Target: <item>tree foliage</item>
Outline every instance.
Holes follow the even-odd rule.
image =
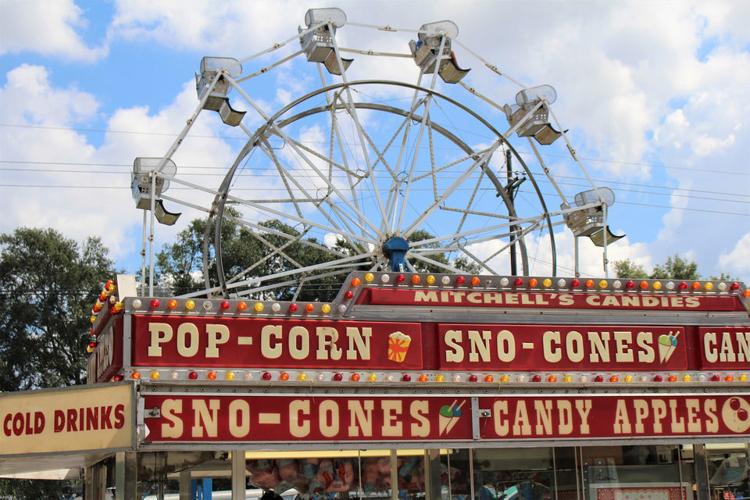
[[[640,278],[663,279],[671,279],[694,280],[700,279],[696,263],[676,255],[668,258],[664,264],[656,265],[651,273],[647,273],[643,267],[627,259],[614,262],[615,269],[616,273],[619,278]]]
[[[0,391],[13,391],[44,387],[68,386],[83,383],[85,376],[85,352],[90,311],[102,286],[103,280],[113,275],[113,264],[99,239],[89,238],[81,246],[51,229],[18,228],[12,234],[0,234],[0,332]]]
[[[341,239],[329,250],[319,241],[278,220],[269,220],[259,223],[269,231],[261,233],[236,222],[236,213],[230,208],[222,225],[221,250],[225,276],[262,277],[365,252],[364,248],[354,248],[351,243]],[[175,242],[164,246],[156,257],[156,270],[160,281],[178,294],[182,294],[204,289],[206,281],[203,271],[204,256],[208,263],[208,283],[212,288],[219,285],[215,259],[216,250],[213,244],[204,247],[203,243],[208,219],[195,219],[178,236]],[[285,286],[282,292],[270,292],[262,298],[277,300],[332,300],[338,291],[345,275],[340,274],[308,281],[295,298],[295,288]],[[479,267],[466,259],[457,259],[451,263],[447,255],[438,253],[428,256],[435,262],[446,265],[451,265],[468,273],[479,273]],[[418,272],[447,272],[441,265],[417,261],[412,262]],[[426,231],[417,229],[408,239],[412,242],[421,241],[434,237]],[[270,245],[279,248],[280,252],[271,252]],[[213,238],[213,225],[209,237]],[[428,248],[437,244],[427,244]],[[369,269],[363,266],[360,270]]]
[[[90,238],[80,245],[51,229],[18,228],[13,233],[0,235],[0,336],[0,392],[82,384],[85,378],[85,354],[90,312],[105,279],[114,275],[113,266],[106,249],[98,239]],[[81,486],[80,481],[54,481],[0,480],[0,497],[24,499],[70,498]]]

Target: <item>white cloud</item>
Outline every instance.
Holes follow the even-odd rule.
[[[303,3],[286,1],[262,2],[213,2],[170,0],[155,2],[148,0],[121,0],[116,3],[116,12],[111,27],[111,35],[127,39],[150,40],[175,48],[202,51],[209,54],[242,58],[278,42],[294,33],[297,20],[301,24],[306,8]]]
[[[544,2],[515,3],[477,2],[468,7],[447,1],[426,2],[408,10],[394,2],[345,3],[348,20],[415,28],[427,21],[448,18],[460,25],[460,40],[526,84],[552,83],[560,94],[554,110],[571,133],[580,156],[613,160],[587,162],[594,176],[626,181],[637,193],[618,195],[619,203],[630,200],[650,205],[671,205],[674,209],[653,217],[652,212],[617,210],[627,218],[613,221],[626,231],[654,226],[641,242],[622,240],[611,247],[611,261],[621,252],[652,265],[677,252],[695,255],[702,274],[717,274],[716,242],[733,241],[747,230],[748,177],[724,172],[744,173],[745,157],[750,145],[748,129],[750,73],[746,23],[750,6],[740,2],[651,2],[645,16],[643,2],[576,2],[557,5],[553,10]],[[125,0],[118,2],[108,36],[120,42],[147,40],[175,49],[207,54],[243,57],[293,36],[309,5],[301,1],[208,3],[168,1]],[[54,89],[38,69],[15,74],[3,90],[10,111],[2,113],[24,123],[65,124],[86,122],[97,110],[95,97],[72,88]],[[103,146],[94,149],[81,134],[62,130],[59,135],[44,135],[50,147],[27,154],[26,158],[61,151],[59,158],[127,163],[137,154],[162,154],[170,137],[109,134]],[[187,87],[171,105],[157,110],[135,107],[113,113],[108,128],[175,132],[194,107],[195,97]],[[278,72],[275,85],[251,81],[265,110],[284,104],[319,85],[316,71],[299,56],[290,72]],[[373,31],[349,25],[338,32],[341,46],[406,53],[410,32]],[[348,78],[379,78],[416,81],[416,68],[410,59],[393,60],[356,55]],[[501,104],[511,101],[517,88],[492,73],[460,47],[455,47],[460,65],[473,68],[466,81]],[[180,151],[179,164],[232,161],[235,142],[199,140]],[[554,172],[579,176],[561,142],[541,150]],[[501,130],[506,125],[501,113],[482,108],[481,101],[439,81],[439,89],[480,110]],[[82,16],[72,3],[59,2],[76,16],[54,14],[58,26],[67,27],[73,36]],[[653,177],[681,189],[666,200],[647,194]],[[32,137],[17,129],[2,144],[31,151]],[[292,39],[287,48],[259,61],[258,67],[299,48]],[[560,184],[567,195],[586,188],[578,178]],[[197,123],[202,134],[215,135],[215,120]],[[408,106],[409,94],[387,96],[394,106]],[[571,263],[565,244],[561,244],[561,265]],[[382,125],[362,113],[369,131]],[[592,267],[600,270],[600,256],[591,252]],[[43,217],[43,208],[29,210],[29,217]],[[736,265],[736,260],[728,257],[717,264]],[[662,163],[671,167],[666,173],[653,167]],[[245,122],[249,123],[258,117],[250,110]],[[130,210],[129,200],[122,200],[121,210]],[[464,124],[447,122],[458,130]],[[263,186],[280,187],[271,180]],[[471,144],[488,140],[478,136]]]
[[[108,51],[107,46],[88,47],[76,30],[85,26],[87,22],[80,8],[71,0],[62,0],[41,2],[18,0],[1,0],[0,8],[0,55],[8,53],[33,52],[70,59],[91,62],[103,57]]]
[[[109,118],[103,144],[95,146],[73,128],[93,118],[98,110],[97,100],[91,95],[73,88],[56,88],[49,82],[47,69],[40,66],[21,65],[7,73],[7,83],[0,90],[0,122],[13,123],[16,127],[0,127],[0,149],[3,159],[18,162],[3,177],[5,183],[44,187],[5,188],[2,204],[3,218],[0,231],[9,231],[18,226],[52,227],[77,240],[93,235],[101,236],[116,258],[135,253],[140,242],[132,236],[140,233],[141,213],[135,209],[130,194],[130,166],[135,156],[162,156],[195,106],[195,90],[188,82],[172,104],[154,112],[144,107],[119,109]],[[216,135],[217,118],[205,113],[200,116],[182,147],[174,157],[183,178],[201,185],[218,186],[222,169],[234,159],[234,148]],[[174,184],[167,194],[209,207],[212,197]],[[170,240],[183,225],[173,228],[159,227],[159,242]],[[204,214],[188,210],[181,223]],[[207,183],[206,177],[195,173],[213,175]],[[173,202],[166,202],[171,209],[177,208]]]
[[[730,275],[738,275],[744,277],[747,284],[750,275],[750,232],[746,232],[742,237],[738,239],[734,247],[730,250],[726,252],[722,252],[719,257],[719,264],[721,269],[726,273]]]

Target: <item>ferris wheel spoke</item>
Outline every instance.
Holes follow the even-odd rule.
[[[456,229],[456,233],[460,233],[467,219],[469,213],[474,203],[475,198],[481,184],[481,182],[484,177],[484,170],[480,169],[479,174],[477,177],[477,181],[471,193],[466,209],[461,217]]]
[[[430,265],[438,267],[444,269],[449,272],[458,274],[462,274],[462,271],[453,266],[425,256],[418,254],[414,254],[410,253],[409,255],[420,261]]]
[[[338,270],[330,271],[302,279],[291,279],[279,282],[276,282],[262,286],[256,286],[232,294],[237,297],[245,297],[251,295],[282,289],[287,289],[291,287],[297,288],[295,294],[292,298],[293,301],[297,300],[299,293],[306,282],[316,281],[322,279],[343,275],[350,273],[352,269],[349,267]]]
[[[416,141],[415,140],[414,151],[411,164],[408,171],[407,178],[405,183],[406,187],[403,194],[403,199],[400,210],[398,208],[397,198],[398,194],[394,192],[394,216],[398,213],[398,218],[391,230],[395,230],[402,227],[405,213],[407,209],[414,173],[420,154],[420,148],[425,129],[430,119],[430,108],[438,74],[438,68],[444,56],[444,50],[447,38],[442,35],[437,55],[432,70],[433,71],[428,94],[425,100],[423,113]]]
[[[331,131],[329,141],[329,155],[332,159],[335,144],[337,144],[343,163],[347,170],[346,178],[349,186],[349,192],[352,198],[352,202],[359,207],[359,212],[357,213],[358,225],[361,229],[363,237],[366,235],[364,214],[366,208],[356,188],[357,184],[361,181],[362,177],[355,174],[351,176],[348,172],[352,171],[349,166],[348,157],[345,150],[334,103],[335,99],[332,101],[326,92],[326,98],[330,108]],[[317,64],[321,80],[324,80],[321,64]],[[352,177],[357,179],[355,182]]]
[[[308,229],[295,238],[288,241],[280,247],[273,247],[274,249],[272,252],[265,255],[259,260],[244,269],[227,281],[226,283],[230,284],[235,282],[247,275],[260,266],[290,246],[295,243],[299,243],[302,238],[307,234]],[[301,267],[301,265],[295,263],[296,267]],[[254,237],[255,233],[253,233]]]
[[[338,197],[342,202],[348,205],[355,213],[359,212],[357,208],[352,206],[337,188],[337,187],[326,178],[314,163],[294,142],[288,135],[284,133],[281,129],[262,109],[232,77],[225,75],[226,79],[238,93],[268,121],[268,125],[273,133],[283,139],[286,144],[289,144],[291,148],[318,176]],[[364,152],[366,163],[368,166],[368,171],[371,170],[365,146]],[[354,115],[355,123],[359,129],[360,127],[359,122]],[[379,234],[379,230],[375,229],[375,234]],[[366,222],[367,217],[363,217]],[[384,212],[381,216],[385,217]]]
[[[348,223],[342,221],[341,213],[329,199],[330,192],[321,198],[315,197],[311,197],[307,190],[296,180],[295,176],[291,175],[273,152],[272,148],[263,149],[274,163],[282,179],[289,179],[301,193],[309,197],[304,200],[315,200],[314,205],[327,220],[331,224],[335,226],[342,223],[350,233],[354,233]],[[359,221],[354,221],[359,228],[363,238],[367,238],[367,231],[365,225],[360,225]],[[322,208],[325,204],[332,211],[336,211],[339,221],[335,220],[327,211]],[[296,202],[295,203],[299,218],[305,218]],[[357,246],[356,242],[346,237],[353,246]],[[290,188],[289,191],[290,196],[294,196]]]
[[[334,249],[315,242],[308,239],[300,239],[299,236],[290,234],[270,227],[248,221],[241,218],[225,215],[226,218],[235,222],[245,227],[262,233],[280,237],[290,240],[292,243],[296,242],[309,247],[336,255],[340,257],[346,257],[347,255]],[[306,235],[310,230],[309,228],[304,231]]]
[[[372,252],[356,255],[315,264],[293,269],[283,271],[245,280],[240,281],[227,285],[227,289],[234,289],[251,283],[262,284],[262,283],[287,277],[291,277],[310,274],[309,273],[344,269],[349,270],[366,260],[372,257]]]
[[[280,218],[293,220],[304,225],[314,226],[324,231],[336,234],[342,234],[345,238],[375,245],[377,243],[375,240],[355,234],[344,232],[338,227],[334,227],[323,224],[305,217],[299,217],[284,211],[277,210],[259,203],[252,202],[231,195],[227,195],[227,200],[241,204],[262,212],[265,212]]]
[[[411,247],[415,249],[429,245],[438,244],[443,241],[449,241],[454,242],[474,236],[478,237],[481,235],[489,233],[496,236],[495,231],[515,225],[519,226],[526,223],[535,224],[539,222],[540,216],[528,218],[511,220],[510,222],[468,230],[458,233],[449,233],[417,241],[412,243]]]
[[[516,244],[520,242],[525,235],[536,228],[539,227],[541,220],[536,223],[529,226],[519,231],[515,231],[510,234],[510,238],[509,242],[486,258],[484,262],[489,262],[493,258],[499,255],[507,250],[511,248]]]
[[[364,215],[360,212],[359,208],[352,204],[350,200],[341,192],[331,179],[326,176],[312,161],[312,160],[299,149],[295,149],[295,151],[315,173],[320,180],[325,184],[330,192],[336,195],[337,200],[344,204],[359,219],[376,235],[380,235],[379,229],[370,223]],[[288,137],[284,140],[295,147],[298,142]],[[294,177],[293,172],[285,171],[290,177]],[[323,155],[319,155],[323,158],[327,160]],[[327,199],[328,195],[322,198]],[[359,228],[364,231],[364,227]]]
[[[399,169],[401,165],[408,146],[408,142],[413,120],[413,116],[417,108],[424,103],[424,99],[418,99],[419,95],[419,88],[424,74],[424,70],[420,69],[417,82],[409,108],[409,112],[404,119],[406,124],[401,139],[401,143],[394,168],[395,175],[393,179],[389,194],[387,207],[388,213],[395,215],[394,208],[397,201],[398,191],[401,183]],[[385,226],[390,231],[396,230],[393,227]]]
[[[440,205],[443,202],[463,183],[478,166],[487,162],[492,152],[498,148],[502,143],[498,140],[478,159],[467,168],[465,172],[446,189],[439,199],[429,206],[426,211],[418,216],[406,229],[403,234],[406,238],[418,228],[424,220],[430,216]]]
[[[332,156],[326,156],[301,142],[291,138],[287,139],[304,151],[316,157],[325,162],[330,166],[332,166],[350,175],[358,178],[362,177],[350,169],[344,164],[339,163],[333,160]],[[327,179],[332,183],[332,174],[330,174]]]
[[[490,148],[477,150],[441,165],[434,170],[414,177],[413,182],[416,182],[430,177],[437,178],[436,174],[441,173],[459,164],[468,160],[476,160],[477,156],[488,152]]]
[[[341,78],[345,85],[341,96],[345,96],[342,100],[345,104],[348,115],[350,116],[354,123],[368,174],[381,218],[382,223],[387,220],[387,215],[377,183],[375,166],[370,161],[368,150],[368,146],[363,136],[364,130],[359,119],[352,95],[351,87],[349,84],[343,62],[341,58],[339,49],[336,37],[332,37],[332,42],[337,63],[340,72]],[[333,27],[329,24],[329,30],[333,31]],[[375,233],[380,234],[380,230]]]
[[[299,217],[303,217],[302,211],[293,193],[285,172],[273,150],[267,140],[261,142],[260,148],[269,156],[278,172],[287,192],[292,199],[292,202],[296,212]]]
[[[465,245],[459,245],[459,248],[462,253],[467,256],[478,265],[493,275],[497,275],[499,273],[487,265],[486,261],[483,261],[472,252],[467,249]]]

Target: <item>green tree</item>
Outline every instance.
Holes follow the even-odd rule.
[[[635,263],[628,259],[617,261],[614,262],[616,276],[619,278],[648,278],[648,274],[642,266]]]
[[[700,275],[697,271],[697,264],[693,262],[676,255],[668,258],[665,264],[656,266],[651,274],[651,279],[671,279],[694,280],[700,279]]]
[[[696,263],[676,255],[668,258],[664,264],[656,265],[651,273],[647,273],[643,267],[627,259],[614,262],[615,270],[617,277],[622,278],[636,278],[669,279],[694,280],[700,279]]]
[[[259,223],[270,231],[261,234],[237,222],[237,213],[229,208],[223,223],[221,240],[224,271],[226,276],[262,277],[284,271],[337,259],[336,255],[322,248],[324,244],[278,220],[270,220]],[[204,289],[206,283],[203,274],[204,253],[208,252],[209,273],[208,280],[211,287],[218,286],[218,276],[215,266],[215,249],[212,244],[205,248],[203,244],[208,219],[194,219],[177,237],[174,243],[166,245],[156,254],[156,265],[157,279],[178,295]],[[284,287],[282,292],[268,292],[263,298],[271,300],[313,300],[330,301],[335,297],[345,276],[339,274],[316,279],[305,284],[298,295],[293,288]],[[332,250],[344,255],[356,255],[365,249],[356,249],[349,243],[340,238]],[[468,273],[477,274],[480,270],[479,266],[464,258],[457,258],[451,265]],[[415,260],[413,264],[419,272],[445,272],[444,267]],[[416,230],[409,239],[414,242],[432,238],[431,234],[423,230]],[[446,265],[450,263],[447,254],[430,254],[430,259]],[[281,252],[271,253],[268,243],[280,248]],[[369,266],[364,266],[359,270],[366,270]],[[211,238],[214,229],[210,227]],[[264,285],[272,283],[264,280]]]
[[[108,258],[108,252],[98,239],[90,238],[80,245],[51,229],[18,228],[12,234],[0,234],[0,332],[0,391],[10,391],[81,384],[85,378],[85,355],[90,312],[104,280],[114,274],[112,261]]]
[[[85,378],[85,357],[90,311],[106,278],[114,275],[113,266],[106,249],[98,239],[90,238],[80,245],[51,229],[18,228],[13,233],[0,235],[0,340],[0,392],[81,384]],[[57,481],[0,480],[0,497],[31,499],[69,497],[80,489],[80,482]]]

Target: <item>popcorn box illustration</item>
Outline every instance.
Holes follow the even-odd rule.
[[[412,340],[410,336],[398,331],[389,334],[388,340],[387,355],[388,360],[399,363],[403,363],[406,358]]]

